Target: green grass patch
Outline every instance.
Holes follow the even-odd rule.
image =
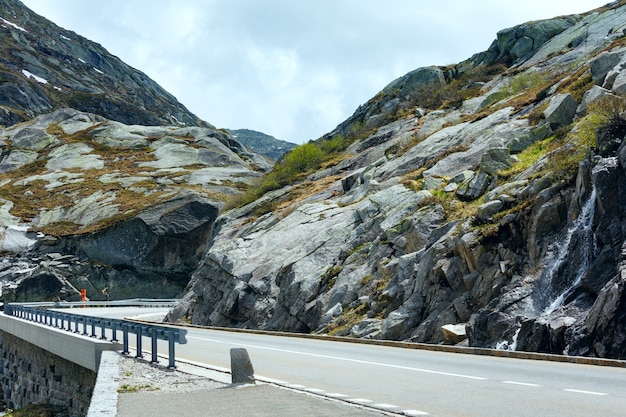
[[[499,179],[506,181],[513,178],[527,169],[540,159],[542,157],[548,153],[555,150],[558,146],[557,141],[555,141],[555,137],[554,135],[542,140],[534,143],[516,155],[520,161],[507,169],[499,171],[498,174]]]
[[[155,391],[160,389],[157,387],[153,387],[152,385],[148,384],[122,384],[118,389],[119,394],[120,393],[133,393],[141,391]]]
[[[311,173],[324,166],[336,163],[343,158],[338,157],[340,151],[346,146],[346,141],[340,134],[331,139],[308,143],[298,146],[284,156],[282,160],[276,163],[273,170],[265,175],[249,187],[247,191],[229,200],[225,208],[241,207],[254,201],[271,191],[303,181]],[[274,209],[266,206],[267,212]]]
[[[9,410],[5,417],[54,417],[58,415],[68,415],[68,411],[65,407],[52,405],[48,404],[32,404],[20,408],[16,410]]]
[[[345,309],[340,317],[333,321],[326,329],[327,333],[332,336],[344,336],[349,335],[350,329],[365,318],[368,310],[367,304],[363,303],[351,309]]]

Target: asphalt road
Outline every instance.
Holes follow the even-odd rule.
[[[603,416],[626,416],[626,369],[554,362],[459,354],[265,335],[260,335],[213,330],[188,329],[187,344],[177,346],[177,357],[230,369],[230,349],[236,347],[246,348],[252,361],[257,378],[277,380],[284,384],[376,405],[390,410],[415,415],[425,414],[450,417],[471,416],[476,417],[527,416],[576,417]],[[136,315],[138,310],[116,309],[116,317]],[[140,309],[139,314],[150,313],[145,309]]]

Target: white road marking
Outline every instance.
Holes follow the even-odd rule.
[[[541,385],[531,383],[527,383],[514,381],[502,381],[502,383],[518,385],[524,386],[535,387],[540,387]]]
[[[586,394],[591,395],[602,396],[606,396],[610,394],[605,393],[588,391],[575,389],[564,389],[564,391],[569,392]]]
[[[325,395],[332,398],[337,398],[339,399],[346,398],[349,396],[339,393],[326,393]]]
[[[429,415],[429,413],[423,411],[415,410],[403,410],[402,413],[407,416],[412,417],[422,416]]]
[[[218,340],[191,336],[187,336],[188,339],[193,339],[222,344],[242,346],[252,348],[268,350],[286,353],[290,353],[327,359],[332,359],[364,364],[400,369],[419,372],[461,378],[476,380],[487,380],[487,378],[461,374],[438,371],[420,368],[416,368],[390,364],[368,361],[354,359],[334,356],[309,353],[261,346],[255,345],[226,342]]]
[[[376,403],[378,404],[374,404],[373,407],[384,409],[389,409],[387,410],[396,409],[400,407],[391,404],[381,403]]]
[[[321,389],[315,388],[305,388],[304,390],[311,393],[318,394],[324,394],[325,391]]]
[[[373,401],[368,399],[360,398],[352,398],[354,399],[349,399],[348,401],[361,404],[366,404],[373,403]]]

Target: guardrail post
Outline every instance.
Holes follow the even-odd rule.
[[[96,324],[101,320],[94,318],[91,322],[91,334],[90,336],[94,338],[97,337],[96,332]]]
[[[175,333],[172,331],[168,331],[168,343],[169,347],[168,351],[169,355],[169,362],[168,367],[172,369],[176,367],[175,364]]]
[[[123,334],[123,354],[127,354],[129,353],[129,349],[128,330],[128,326],[127,324],[123,324],[122,326]]]
[[[108,323],[104,320],[101,320],[100,324],[101,326],[101,335],[100,339],[105,340],[106,340],[106,323]]]
[[[141,358],[143,357],[142,348],[142,336],[143,328],[140,326],[136,326],[136,356],[137,358]]]
[[[151,358],[151,362],[154,363],[158,363],[157,348],[157,330],[154,326],[151,330],[151,354],[152,354]]]
[[[62,330],[66,329],[65,328],[65,319],[63,314],[62,313],[58,313],[57,318],[58,321],[60,318],[60,324],[57,326]]]
[[[112,333],[112,337],[111,341],[116,342],[118,341],[117,336],[117,323],[114,321],[111,322]],[[127,333],[126,336],[127,338]]]

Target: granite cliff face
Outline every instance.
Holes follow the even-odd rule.
[[[488,50],[454,66],[420,68],[394,81],[330,133],[309,146],[325,150],[327,157],[317,171],[309,171],[305,179],[271,191],[252,203],[222,213],[217,219],[204,256],[181,303],[170,314],[169,319],[203,324],[436,343],[461,343],[486,347],[625,358],[624,234],[623,203],[626,160],[623,142],[626,131],[626,4],[615,2],[590,13],[525,24],[501,32]]]

